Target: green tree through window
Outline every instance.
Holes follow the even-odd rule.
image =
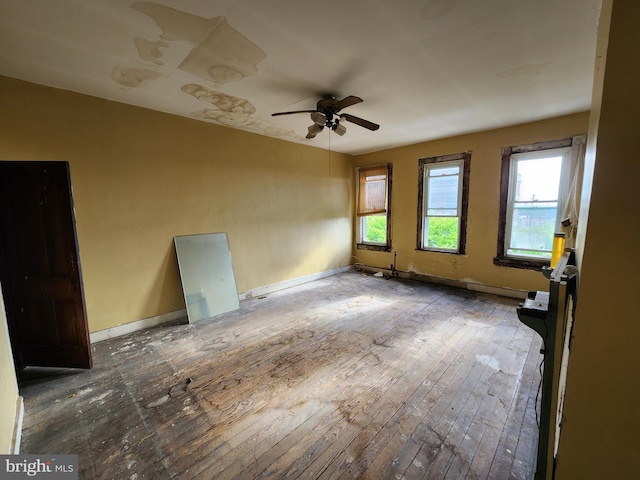
[[[428,247],[450,249],[457,249],[459,231],[457,217],[443,217],[439,218],[435,217],[429,219],[429,224],[426,244]]]
[[[468,179],[470,168],[471,151],[463,153],[420,159],[419,164],[419,202],[418,249],[439,251],[451,253],[464,253],[466,236],[466,218],[468,191]]]
[[[382,243],[386,242],[387,228],[386,215],[382,216],[372,216],[366,217],[366,234],[365,241],[369,242],[378,243]]]

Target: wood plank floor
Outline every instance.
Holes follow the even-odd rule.
[[[394,279],[387,280],[356,273],[344,273],[241,303],[238,311],[194,324],[179,323],[151,329],[95,344],[93,371],[27,369],[20,385],[25,404],[22,453],[78,453],[81,478],[90,479],[254,479],[298,478],[303,479],[532,479],[537,440],[535,405],[539,382],[540,338],[517,320],[515,300],[434,285]]]

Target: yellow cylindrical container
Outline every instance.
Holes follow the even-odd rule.
[[[554,235],[552,247],[552,253],[550,265],[551,268],[555,268],[559,259],[562,255],[564,251],[565,239],[565,233],[555,233]]]

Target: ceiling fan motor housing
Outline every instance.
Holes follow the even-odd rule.
[[[364,119],[348,114],[338,114],[342,109],[362,102],[363,100],[359,97],[350,95],[340,100],[336,99],[334,95],[330,94],[326,94],[316,103],[316,110],[300,110],[294,111],[273,113],[272,116],[305,113],[310,113],[314,124],[308,128],[309,132],[306,138],[314,138],[325,126],[328,127],[339,135],[344,135],[346,128],[340,121],[343,120],[353,123],[373,131],[378,129],[379,125]]]
[[[317,102],[317,110],[325,115],[328,121],[330,121],[333,119],[333,115],[338,112],[338,100],[331,95],[325,95],[322,99]]]

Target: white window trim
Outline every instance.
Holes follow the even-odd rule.
[[[464,182],[464,159],[442,162],[430,163],[424,164],[423,177],[423,189],[422,232],[421,249],[427,251],[435,251],[451,253],[456,253],[460,251],[460,243],[461,239],[459,233],[457,243],[455,248],[443,248],[427,246],[427,219],[431,217],[439,217],[441,216],[428,215],[428,187],[429,171],[438,169],[447,168],[454,166],[459,166],[458,179],[458,186],[456,212],[456,216],[458,220],[458,232],[461,232],[462,212],[462,201]],[[447,216],[448,219],[454,216]]]
[[[569,195],[570,181],[569,175],[572,147],[560,147],[530,152],[514,153],[510,156],[509,175],[509,181],[506,213],[504,254],[505,258],[528,260],[547,260],[551,258],[551,253],[547,256],[534,256],[511,254],[508,253],[511,243],[511,228],[513,219],[513,215],[517,177],[517,172],[516,163],[521,160],[533,160],[547,158],[557,156],[562,156],[561,167],[561,172],[557,202],[557,206],[555,231],[562,231],[561,224],[561,218],[563,207]]]
[[[361,166],[356,168],[356,183],[355,196],[356,202],[355,206],[356,216],[356,248],[369,249],[374,250],[387,251],[391,251],[391,223],[392,219],[391,214],[392,177],[393,166],[392,162],[386,164]],[[360,194],[360,188],[359,175],[361,169],[370,168],[370,167],[383,166],[387,167],[387,189],[385,195],[385,206],[386,212],[382,214],[377,214],[386,216],[386,241],[382,242],[372,242],[363,240],[364,234],[366,230],[364,226],[367,216],[358,217],[357,214],[358,204],[357,204]],[[368,215],[371,216],[378,216],[376,215]]]
[[[385,246],[387,245],[386,238],[384,242],[378,242],[368,241],[364,239],[366,235],[366,222],[367,218],[371,217],[384,216],[388,218],[386,213],[382,214],[372,215],[359,217],[358,226],[358,243],[364,245]],[[387,229],[388,227],[388,221],[387,222]]]
[[[429,157],[421,158],[417,161],[419,170],[418,175],[419,180],[418,191],[418,208],[416,236],[416,251],[421,252],[441,253],[459,255],[466,255],[468,217],[469,191],[472,153],[470,150],[465,152]],[[458,244],[457,249],[445,249],[430,247],[426,246],[426,240],[424,236],[426,209],[425,183],[427,178],[425,173],[431,164],[435,168],[442,165],[455,163],[460,162],[459,190],[458,215],[459,219],[458,240]]]

